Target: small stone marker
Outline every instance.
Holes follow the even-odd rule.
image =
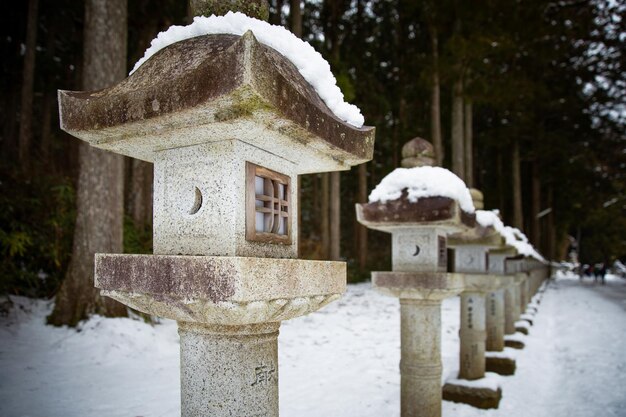
[[[250,30],[242,36],[221,34],[199,36],[174,43],[153,56],[128,78],[113,87],[94,92],[59,92],[61,126],[65,131],[97,147],[154,163],[154,255],[96,255],[96,285],[102,293],[143,312],[177,320],[181,342],[181,414],[186,417],[258,416],[278,417],[278,370],[277,337],[281,321],[313,312],[336,299],[346,290],[346,263],[299,260],[297,256],[297,178],[298,174],[344,170],[372,159],[374,128],[356,128],[337,118],[289,60],[271,48],[258,42]],[[256,7],[266,1],[230,0],[227,4]],[[195,1],[196,10],[221,1]]]

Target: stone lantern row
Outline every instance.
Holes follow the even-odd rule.
[[[140,311],[177,320],[181,342],[181,414],[185,417],[213,416],[278,417],[278,371],[277,338],[281,321],[311,313],[341,296],[346,286],[346,263],[298,260],[298,174],[345,170],[373,159],[374,127],[356,127],[337,115],[285,55],[257,40],[253,31],[232,35],[233,28],[250,17],[231,15],[227,33],[197,33],[162,48],[126,79],[112,87],[92,92],[59,91],[59,110],[62,129],[95,147],[154,163],[154,255],[96,254],[95,286],[104,294]],[[544,278],[539,272],[527,279],[529,260],[515,257],[491,230],[476,228],[473,216],[460,210],[457,200],[437,196],[412,202],[404,197],[385,204],[366,204],[357,208],[359,222],[393,234],[393,271],[373,273],[373,287],[400,298],[402,327],[402,416],[438,416],[441,412],[440,304],[444,298],[462,294],[460,379],[472,380],[485,376],[485,349],[502,350],[507,342],[503,335],[513,333],[526,306]],[[208,15],[210,11],[239,10],[267,17],[266,0],[216,2],[212,0],[193,0],[194,9]],[[251,25],[264,32],[263,22],[254,20]],[[448,247],[454,249],[449,271]]]
[[[405,190],[398,199],[383,202],[377,201],[357,206],[357,218],[364,226],[392,234],[392,272],[372,272],[372,284],[377,291],[400,298],[401,326],[401,417],[441,416],[441,399],[467,403],[480,408],[497,408],[502,394],[496,374],[511,375],[516,371],[515,355],[508,346],[523,348],[523,340],[520,331],[526,334],[535,310],[526,307],[546,276],[544,264],[519,254],[493,226],[485,227],[477,223],[474,215],[463,210],[459,201],[452,198],[434,195],[412,201]],[[441,388],[441,300],[461,294],[459,370],[458,377],[447,381]],[[432,146],[422,139],[416,138],[406,144],[403,150],[403,166],[416,168],[432,165]],[[473,189],[471,194],[475,208],[482,209],[482,193]]]

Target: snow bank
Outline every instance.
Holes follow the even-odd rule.
[[[420,198],[440,196],[457,200],[462,210],[473,214],[475,210],[469,190],[464,182],[457,176],[445,168],[425,166],[426,167],[404,168],[397,168],[385,177],[371,193],[369,196],[370,203],[379,201],[383,203],[390,200],[394,200],[401,197],[403,189],[407,189],[408,193],[408,197],[411,202],[415,202]]]
[[[272,25],[266,22],[249,17],[242,13],[229,12],[225,16],[195,17],[192,24],[185,26],[172,26],[167,30],[158,34],[140,60],[136,63],[130,74],[134,73],[143,63],[160,50],[174,43],[191,38],[211,34],[225,34],[242,35],[249,30],[253,32],[258,41],[278,51],[295,65],[300,73],[312,86],[333,113],[340,119],[358,128],[363,127],[364,119],[359,108],[354,105],[345,102],[343,94],[337,85],[328,63],[312,46],[281,26]]]
[[[534,248],[528,241],[528,238],[519,229],[504,225],[502,221],[498,216],[498,211],[476,210],[476,220],[482,227],[493,227],[505,240],[506,244],[516,249],[519,254],[530,257],[543,262],[545,260]]]

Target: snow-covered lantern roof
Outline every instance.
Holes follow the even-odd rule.
[[[385,177],[370,194],[368,203],[356,205],[357,218],[360,223],[371,229],[392,233],[392,262],[394,271],[447,271],[447,235],[474,228],[475,222],[475,214],[469,190],[461,179],[446,169],[426,165],[433,162],[431,157],[417,158],[418,153],[428,148],[423,139],[417,138],[412,141],[410,153],[402,151],[404,159],[415,158],[409,165],[413,168],[398,168]]]
[[[151,162],[158,159],[157,153],[166,150],[227,140],[236,139],[280,156],[292,163],[299,174],[349,169],[353,165],[372,159],[375,128],[362,125],[362,118],[354,117],[341,96],[333,97],[332,92],[325,103],[314,87],[301,73],[291,60],[273,48],[258,41],[254,30],[247,30],[242,36],[229,34],[211,34],[189,38],[171,44],[155,53],[124,80],[112,87],[92,92],[59,91],[61,129],[97,147]],[[312,72],[311,81],[318,84],[320,89],[332,89],[333,85],[323,80],[332,76],[327,63],[319,55],[320,68],[307,68]],[[226,16],[212,17],[216,19],[254,21],[238,12]],[[296,43],[314,56],[315,52],[308,44],[291,35]],[[264,28],[272,26],[264,22],[255,21]]]
[[[345,102],[326,61],[310,46],[285,29],[238,13],[229,12],[224,16],[196,17],[191,25],[171,28],[157,37],[128,78],[109,88],[88,92],[59,91],[61,128],[95,147],[155,163],[154,210],[154,253],[201,254],[244,256],[297,257],[297,233],[297,174],[344,170],[372,159],[375,128],[364,126],[359,109]]]
[[[395,229],[417,226],[436,226],[451,232],[469,230],[475,226],[475,217],[471,194],[463,181],[447,169],[432,166],[435,160],[432,144],[418,137],[407,142],[402,149],[402,168],[398,168],[385,177],[371,193],[367,204],[360,204],[356,206],[358,221],[370,228],[390,232]]]

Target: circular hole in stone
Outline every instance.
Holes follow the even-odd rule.
[[[195,193],[194,202],[189,212],[189,214],[193,215],[197,213],[200,209],[202,207],[203,199],[202,194],[199,188],[195,186]]]

